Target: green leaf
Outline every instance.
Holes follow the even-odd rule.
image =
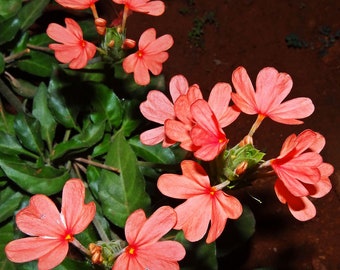
[[[248,241],[255,231],[255,227],[256,223],[255,218],[250,208],[243,204],[243,212],[239,219],[235,220],[228,220],[226,227],[224,231],[221,236],[217,240],[217,248],[218,254],[217,252],[218,257],[225,257],[224,259],[228,260],[228,255],[232,256],[232,252],[241,247]],[[242,249],[239,251],[241,252],[244,250]]]
[[[75,97],[70,95],[67,91],[72,91],[72,89],[66,87],[59,76],[59,71],[61,72],[63,71],[57,70],[54,75],[51,79],[48,88],[48,105],[53,115],[56,120],[67,128],[73,128],[77,130],[80,130],[77,124],[76,119],[79,112],[79,108],[76,104]]]
[[[9,178],[24,190],[32,194],[39,194],[37,193],[48,195],[54,194],[58,192],[63,188],[64,184],[70,177],[69,172],[65,169],[61,168],[57,169],[53,167],[49,166],[38,167],[33,164],[19,159],[12,156],[8,156],[0,153],[0,166],[5,173],[8,178]]]
[[[13,155],[22,154],[35,158],[37,158],[37,156],[23,148],[15,136],[4,132],[0,130],[0,152],[6,154]]]
[[[103,137],[105,128],[105,122],[95,123],[94,125],[90,120],[86,120],[84,125],[82,131],[78,134],[74,136],[69,140],[56,145],[51,156],[51,160],[55,160],[61,157],[67,153],[78,153],[86,150],[97,143]]]
[[[14,223],[15,222],[11,221],[5,224],[1,224],[3,225],[0,229],[0,269],[3,270],[15,270],[17,269],[15,264],[9,261],[6,256],[4,251],[6,244],[13,240],[14,238]]]
[[[30,50],[30,53],[25,57],[16,62],[19,69],[28,73],[31,74],[42,77],[47,77],[51,76],[53,69],[54,64],[58,64],[54,57],[46,53],[38,51]]]
[[[26,30],[41,16],[46,6],[49,4],[50,0],[32,0],[23,6],[23,7],[18,13],[18,17],[21,23],[21,29],[25,31]]]
[[[88,262],[84,261],[76,261],[66,257],[62,263],[53,269],[56,270],[64,270],[77,269],[88,270],[92,270],[94,269],[92,264]]]
[[[14,16],[20,9],[21,8],[22,0],[0,0],[0,22]]]
[[[41,157],[43,154],[43,150],[44,146],[40,130],[40,124],[38,120],[31,117],[23,113],[19,113],[16,118],[14,124],[14,128],[17,136],[24,147],[34,152],[39,154]]]
[[[120,173],[119,174],[103,169],[101,172],[100,178],[97,179],[98,183],[98,192],[104,215],[112,222],[116,225],[120,227],[124,226],[127,218],[134,210],[148,207],[150,203],[150,199],[148,195],[145,191],[145,181],[138,168],[136,156],[122,134],[122,132],[118,132],[114,138],[107,155],[105,164],[119,169]]]
[[[165,148],[160,144],[150,146],[142,144],[139,138],[139,135],[136,136],[129,139],[129,142],[137,156],[138,156],[142,158],[146,161],[152,162],[154,163],[169,164],[174,164],[176,163],[176,159],[174,154],[170,148]]]
[[[206,244],[204,239],[196,243],[192,243],[186,240],[182,231],[181,231],[176,234],[175,240],[183,244],[186,250],[186,255],[184,259],[180,262],[181,270],[194,270],[198,269],[213,270],[217,270],[218,268],[216,256],[216,246],[215,242],[210,244]]]
[[[13,17],[1,23],[0,40],[0,45],[1,45],[9,41],[13,40],[20,28],[20,22],[18,18],[14,17]]]
[[[122,106],[120,101],[113,91],[104,85],[97,84],[95,90],[93,94],[93,101],[90,103],[92,104],[94,113],[91,114],[91,118],[93,122],[100,122],[104,120],[108,120],[113,127],[118,128],[121,123],[122,119]]]
[[[24,195],[19,192],[14,190],[9,186],[7,186],[7,187],[1,190],[0,191],[0,223],[4,221],[8,218],[14,215],[15,210],[17,210],[21,202]]]
[[[35,96],[34,95],[33,104],[33,109],[32,113],[35,118],[39,121],[41,128],[41,135],[42,139],[46,141],[50,150],[52,147],[53,141],[57,124],[53,117],[52,113],[51,113],[47,103],[48,102],[47,89],[46,85],[42,83],[41,83]]]
[[[123,104],[124,112],[123,120],[121,128],[121,130],[123,130],[125,136],[130,136],[130,135],[139,125],[142,121],[141,115],[139,109],[139,105],[140,103],[136,100],[124,100]]]

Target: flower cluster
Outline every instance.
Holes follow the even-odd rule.
[[[103,164],[89,158],[85,161],[92,166],[87,169],[77,163],[82,158],[69,161],[76,167],[70,176],[77,174],[79,178],[57,178],[65,183],[61,195],[61,207],[58,211],[58,199],[54,201],[45,195],[34,193],[27,206],[20,209],[16,215],[15,224],[19,230],[28,236],[9,242],[5,248],[6,257],[17,264],[37,260],[37,269],[51,269],[61,264],[71,250],[69,243],[81,251],[80,258],[88,256],[93,264],[100,264],[113,270],[178,269],[186,254],[184,241],[190,244],[201,241],[210,244],[222,235],[229,219],[240,219],[244,210],[242,203],[229,190],[253,184],[260,176],[275,181],[274,190],[280,202],[287,205],[289,210],[296,219],[302,221],[311,220],[317,213],[311,199],[325,196],[332,188],[330,177],[335,169],[331,164],[324,162],[320,153],[326,142],[325,138],[317,132],[307,129],[298,134],[292,134],[284,141],[281,151],[277,157],[264,160],[265,154],[255,147],[253,137],[265,118],[287,125],[297,125],[314,112],[314,105],[308,97],[301,97],[285,101],[292,89],[293,83],[291,76],[272,67],[265,67],[258,73],[254,87],[245,68],[241,66],[232,71],[231,82],[216,82],[206,100],[198,84],[190,84],[183,74],[174,75],[169,81],[169,95],[157,89],[149,90],[137,106],[144,118],[157,124],[150,129],[138,126],[138,135],[127,140],[120,138],[127,133],[129,137],[133,129],[127,131],[122,127],[136,121],[123,119],[123,114],[132,117],[127,109],[132,103],[118,103],[119,97],[108,87],[100,87],[99,101],[89,111],[97,109],[104,111],[105,116],[92,114],[84,121],[85,131],[73,137],[75,146],[71,143],[59,146],[59,156],[68,151],[63,148],[70,147],[72,156],[90,145],[96,158],[104,160]],[[99,0],[56,0],[63,7],[78,10],[91,9],[100,42],[93,43],[84,39],[84,34],[80,26],[74,19],[65,18],[65,27],[55,23],[48,24],[46,34],[56,42],[49,45],[57,60],[71,69],[82,69],[90,66],[92,62],[102,61],[105,67],[120,67],[124,72],[125,79],[129,77],[139,86],[150,85],[152,74],[156,76],[162,73],[163,64],[169,57],[168,51],[174,43],[172,36],[168,34],[158,37],[155,28],[149,28],[141,34],[138,43],[126,37],[126,19],[133,11],[155,16],[165,13],[165,6],[162,1],[138,0],[112,0],[115,4],[124,5],[124,9],[110,25],[97,15],[96,4]],[[140,163],[150,165],[150,160],[143,160],[145,152],[152,153],[153,158],[166,149],[182,154],[176,161],[181,169],[168,171],[167,164],[152,164],[146,174],[155,178],[153,183],[156,196],[148,196],[144,183],[129,179],[133,177],[144,180]],[[258,116],[247,134],[235,145],[230,147],[227,129],[242,113]],[[90,242],[87,249],[82,243],[88,241],[81,237],[89,226],[96,229],[100,240]],[[46,160],[49,172],[52,164],[59,164],[51,144],[51,155],[44,159],[43,154],[37,158],[39,164]],[[103,141],[88,142],[85,137],[95,137],[100,133]],[[118,226],[125,230],[125,240],[119,238],[123,230],[118,233],[112,232]],[[18,148],[6,150],[25,155],[30,152],[19,152]],[[117,153],[112,154],[113,145],[118,141]],[[132,144],[140,153],[128,156],[133,150]],[[47,116],[41,124],[55,121]],[[35,103],[34,115],[41,114]],[[59,197],[61,186],[52,194]],[[55,106],[62,109],[63,98]],[[183,232],[184,240],[179,240],[179,231]],[[113,168],[111,163],[116,163],[123,168]],[[106,202],[123,206],[118,209]],[[34,167],[34,175],[42,172]],[[157,196],[168,196],[160,201]],[[71,131],[67,130],[65,137],[70,136]],[[17,140],[8,135],[12,142]],[[126,197],[132,201],[126,204]],[[155,205],[148,204],[155,199]],[[30,154],[32,159],[38,155]],[[66,109],[68,114],[73,109]]]

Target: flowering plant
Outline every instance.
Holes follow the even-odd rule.
[[[269,66],[259,71],[254,87],[244,67],[240,66],[232,72],[231,83],[217,81],[206,100],[198,84],[190,84],[184,75],[176,74],[170,79],[168,88],[162,72],[169,55],[168,51],[175,42],[170,34],[158,36],[156,29],[151,27],[142,32],[138,42],[129,38],[126,25],[128,17],[137,12],[153,16],[161,16],[165,11],[165,3],[157,0],[109,0],[122,11],[111,23],[100,17],[96,7],[102,0],[55,0],[32,0],[24,4],[15,0],[6,3],[10,7],[0,18],[0,23],[7,31],[0,33],[0,89],[5,101],[1,103],[0,136],[0,204],[1,242],[8,267],[16,268],[16,263],[28,263],[39,269],[63,268],[70,269],[194,269],[196,264],[211,269],[217,269],[217,255],[225,253],[215,240],[222,237],[230,221],[243,229],[242,241],[252,236],[255,218],[233,191],[256,183],[258,178],[268,178],[275,182],[273,191],[296,219],[303,221],[312,219],[317,212],[310,198],[320,198],[327,194],[332,186],[329,178],[334,169],[332,165],[324,161],[320,153],[325,144],[325,139],[320,133],[308,129],[298,134],[293,134],[284,140],[281,151],[275,158],[265,159],[265,153],[257,148],[252,140],[265,117],[284,125],[298,125],[315,111],[311,99],[302,97],[285,100],[292,89],[292,77]],[[248,132],[234,145],[230,145],[231,124],[237,120],[241,113],[258,116]],[[42,32],[29,31],[46,9],[53,6],[62,17],[61,24],[51,21]],[[3,109],[6,104],[15,112]],[[211,257],[206,261],[201,254]],[[73,18],[65,17],[69,12]]]

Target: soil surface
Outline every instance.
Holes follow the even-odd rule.
[[[182,74],[187,78],[190,84],[198,83],[207,98],[214,84],[221,81],[230,83],[233,70],[239,66],[244,66],[254,83],[258,73],[263,67],[271,66],[292,76],[294,85],[288,99],[304,96],[312,99],[316,109],[312,115],[304,120],[304,125],[292,126],[282,125],[266,119],[254,136],[254,145],[266,153],[265,160],[278,156],[282,144],[286,137],[293,133],[297,134],[308,128],[318,132],[325,136],[327,143],[321,154],[326,162],[330,163],[336,168],[331,178],[333,189],[324,197],[313,201],[317,209],[317,216],[310,221],[300,222],[293,218],[286,206],[281,204],[276,197],[273,188],[274,182],[260,180],[240,193],[240,200],[251,208],[256,218],[256,232],[247,243],[228,257],[219,259],[219,269],[289,269],[340,270],[340,157],[339,153],[340,101],[340,5],[338,0],[287,0],[283,1],[267,0],[165,0],[166,12],[159,18],[136,13],[127,20],[127,37],[137,40],[142,32],[151,27],[157,28],[157,36],[171,33],[175,42],[173,47],[169,50],[170,56],[163,69],[167,84],[172,76]],[[226,133],[230,140],[229,145],[235,145],[249,130],[256,117],[243,114],[231,125],[226,128]],[[113,19],[123,6],[114,5],[111,0],[102,0],[97,3],[100,14],[106,14],[106,19]],[[116,9],[116,13],[112,12],[112,8]]]
[[[293,133],[297,134],[308,128],[321,133],[326,137],[327,142],[322,154],[324,161],[333,164],[335,171],[331,178],[334,189],[324,197],[313,201],[317,209],[317,216],[310,221],[302,222],[295,220],[289,212],[286,206],[279,203],[273,190],[273,182],[258,182],[246,191],[262,201],[261,204],[247,195],[243,201],[253,210],[257,221],[255,234],[242,250],[233,254],[232,260],[228,258],[220,261],[220,269],[254,269],[258,268],[277,269],[340,269],[340,182],[339,157],[340,57],[339,23],[340,5],[338,1],[315,0],[305,1],[288,0],[284,1],[262,0],[212,0],[166,1],[167,10],[160,18],[135,14],[128,19],[128,37],[137,39],[142,32],[150,27],[155,27],[158,35],[171,34],[176,42],[170,50],[170,57],[163,67],[167,82],[176,74],[183,74],[191,84],[198,83],[207,95],[214,84],[219,81],[230,82],[232,71],[239,66],[245,66],[254,83],[259,70],[267,66],[271,66],[292,76],[294,84],[293,89],[287,99],[302,96],[311,98],[316,108],[315,112],[305,120],[303,125],[289,126],[278,124],[266,119],[254,137],[255,145],[267,153],[266,159],[277,156],[286,137]],[[255,118],[251,116],[243,116],[225,130],[230,139],[230,145],[236,144],[248,131]],[[189,35],[197,38],[188,39]]]

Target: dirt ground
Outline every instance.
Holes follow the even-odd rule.
[[[307,128],[320,132],[326,137],[327,142],[322,154],[325,161],[334,165],[335,171],[331,178],[333,185],[332,191],[324,197],[314,201],[317,208],[317,215],[313,220],[306,222],[299,222],[291,216],[286,206],[279,203],[273,191],[273,183],[259,181],[247,191],[261,200],[261,204],[247,196],[243,202],[249,205],[253,211],[257,221],[255,234],[241,253],[235,253],[232,260],[228,258],[220,262],[220,269],[254,269],[258,268],[277,269],[340,269],[340,174],[339,137],[340,57],[339,23],[340,5],[338,1],[315,0],[305,1],[288,0],[284,1],[262,0],[216,0],[212,1],[200,0],[168,0],[166,12],[160,18],[135,14],[128,21],[128,36],[137,39],[141,32],[150,27],[156,27],[158,35],[171,34],[176,42],[170,50],[170,57],[163,67],[167,81],[176,74],[182,74],[186,76],[190,84],[197,83],[208,93],[214,84],[219,81],[231,82],[232,71],[240,65],[244,66],[254,82],[258,72],[264,67],[272,66],[291,75],[294,83],[293,89],[288,98],[302,96],[311,97],[316,108],[315,112],[299,126],[288,126],[274,123],[267,119],[255,135],[255,145],[267,152],[266,159],[277,156],[285,138],[292,133],[298,133]],[[247,132],[254,120],[253,116],[243,116],[225,130],[232,146]],[[188,41],[188,35],[200,27],[194,27],[195,18],[205,19],[201,34],[194,40]]]

